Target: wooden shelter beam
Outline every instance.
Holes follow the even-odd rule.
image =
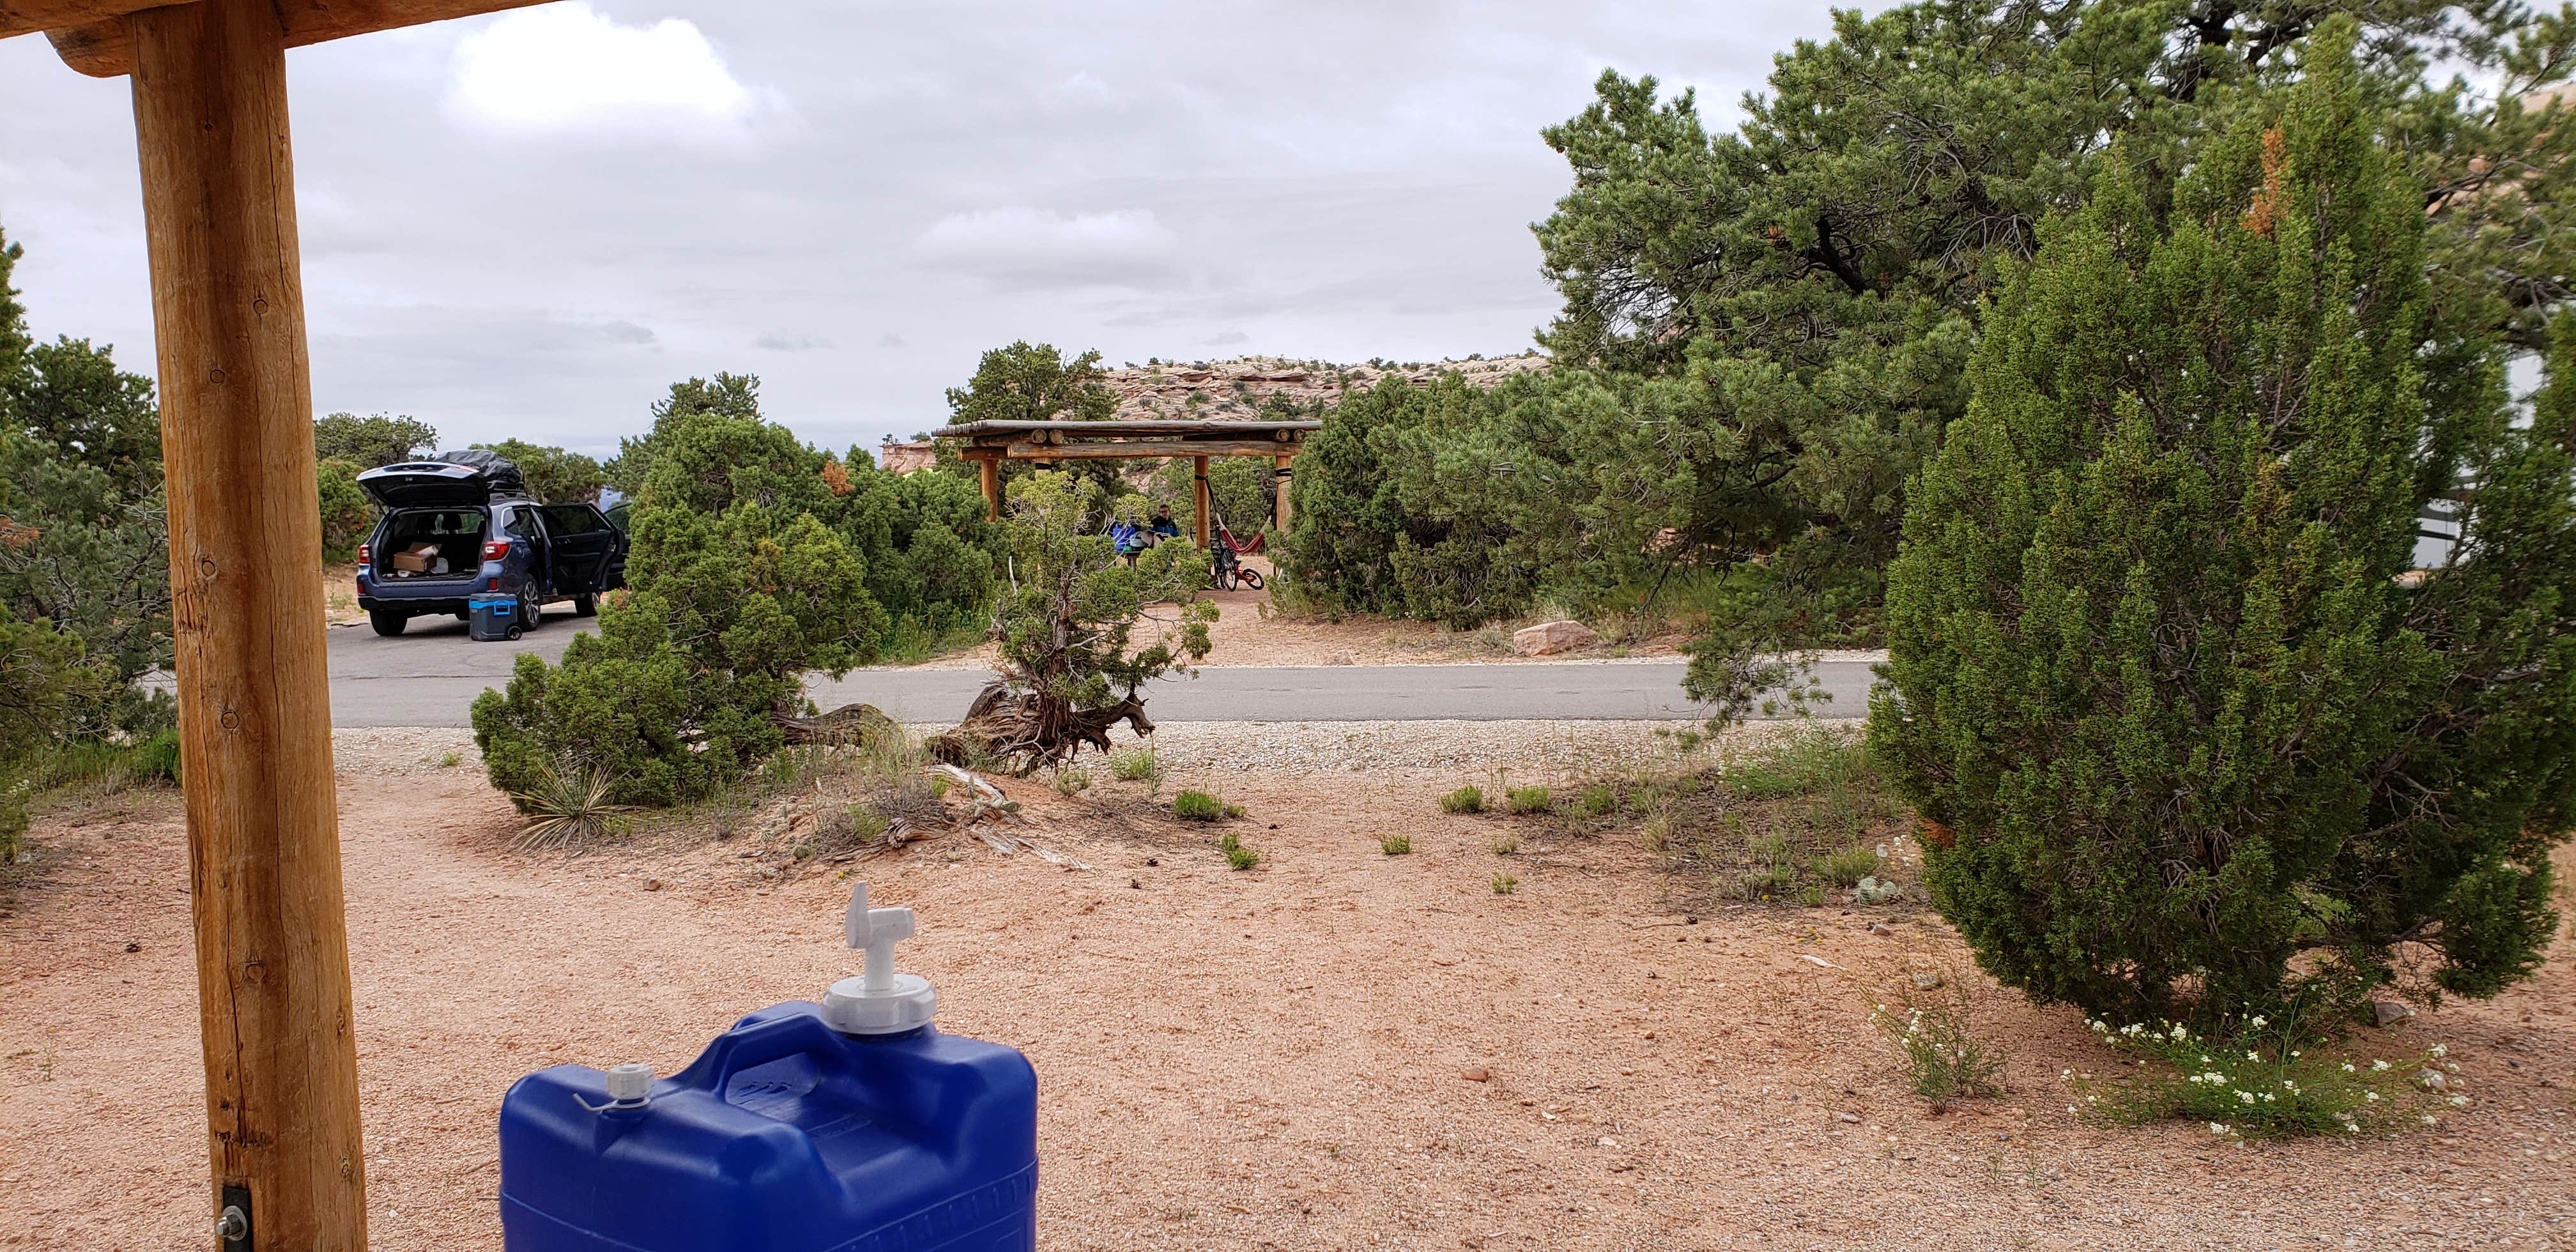
[[[112,78],[132,72],[133,52],[129,14],[171,5],[161,0],[0,0],[0,36],[45,30],[62,60],[80,73]],[[386,30],[528,6],[544,0],[274,0],[286,47],[297,47]]]
[[[133,88],[154,314],[168,506],[176,687],[215,1203],[244,1210],[251,1237],[226,1247],[354,1252],[366,1245],[364,1174],[332,750],[324,622],[315,593],[320,544],[310,383],[286,97],[285,35],[273,0],[200,0],[131,16]]]
[[[1058,444],[1010,443],[999,450],[1009,459],[1047,460],[1240,456],[1274,457],[1280,454],[1281,445],[1269,442],[1169,441],[1136,440],[1120,442],[1081,442]]]

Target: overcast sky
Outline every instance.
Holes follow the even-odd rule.
[[[454,444],[513,436],[603,453],[674,380],[724,369],[760,374],[768,415],[833,448],[937,425],[980,350],[1019,338],[1103,351],[1109,362],[1267,353],[1338,360],[1423,359],[1521,351],[1556,306],[1528,229],[1567,187],[1565,167],[1536,132],[1581,110],[1605,66],[1699,88],[1704,109],[1725,124],[1788,42],[1829,29],[1823,4],[1482,3],[1062,4],[569,0],[532,9],[343,41],[289,54],[316,408],[413,413]],[[127,368],[152,372],[149,299],[128,88],[65,69],[40,37],[0,41],[0,227],[29,250],[16,275],[37,331],[112,342]]]

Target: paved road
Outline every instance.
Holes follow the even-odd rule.
[[[1520,663],[1349,667],[1205,667],[1196,679],[1167,679],[1148,690],[1157,722],[1448,720],[1696,720],[1706,714],[1679,690],[1684,665],[1677,662]],[[556,660],[580,626],[568,616],[554,619],[515,645],[472,643],[459,623],[416,620],[404,636],[382,639],[363,627],[333,629],[328,636],[334,722],[343,727],[467,725],[469,704],[484,688],[505,683],[515,652],[528,651]],[[949,722],[961,714],[987,677],[983,671],[888,669],[858,671],[837,682],[817,678],[808,689],[825,708],[859,700],[876,705],[903,722]],[[1857,661],[1819,666],[1833,716],[1858,716],[1865,711],[1870,667]]]

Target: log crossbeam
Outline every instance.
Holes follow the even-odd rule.
[[[172,6],[167,0],[0,0],[0,38],[44,31],[67,66],[96,77],[117,77],[132,72],[133,52],[129,15]],[[275,0],[286,47],[294,48],[368,33],[528,6],[543,0]]]

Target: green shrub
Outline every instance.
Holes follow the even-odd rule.
[[[1510,895],[1516,892],[1518,885],[1517,877],[1507,874],[1496,874],[1491,881],[1490,886],[1493,893],[1499,895]]]
[[[1495,835],[1490,843],[1490,848],[1496,855],[1503,856],[1513,855],[1519,850],[1520,844],[1517,835],[1506,832]]]
[[[1084,769],[1064,768],[1056,770],[1052,778],[1053,786],[1060,794],[1069,798],[1089,788],[1092,784],[1091,775]]]
[[[1581,812],[1588,817],[1605,817],[1619,808],[1618,792],[1612,787],[1604,783],[1585,786],[1580,793],[1578,804]]]
[[[1850,888],[1877,871],[1879,858],[1873,849],[1855,846],[1828,853],[1817,862],[1816,869],[1827,881],[1838,887]]]
[[[1551,803],[1551,794],[1549,788],[1542,786],[1510,787],[1506,792],[1507,809],[1513,815],[1523,815],[1548,811]]]
[[[1379,843],[1383,854],[1390,857],[1409,854],[1412,850],[1412,842],[1408,836],[1399,834],[1381,836]]]
[[[1231,870],[1244,871],[1254,868],[1261,860],[1260,854],[1250,847],[1239,845],[1226,850],[1226,854]]]
[[[376,511],[356,481],[356,474],[365,468],[337,458],[325,458],[317,462],[317,480],[320,506],[323,560],[331,564],[354,560],[357,547],[364,542],[376,519]]]
[[[531,794],[551,775],[596,773],[610,780],[612,803],[656,806],[703,798],[743,777],[784,742],[776,714],[799,704],[798,683],[807,671],[837,675],[874,655],[885,617],[863,586],[863,568],[846,543],[811,514],[782,512],[741,501],[712,516],[681,505],[648,505],[634,516],[631,595],[601,606],[598,634],[575,635],[558,666],[522,654],[505,691],[487,691],[471,709],[477,740],[493,785],[514,795]],[[653,483],[684,476],[699,451],[683,437],[656,467]],[[762,467],[744,465],[742,486],[759,480]],[[685,424],[671,432],[675,438],[693,435]],[[709,489],[691,477],[690,491]]]
[[[1186,820],[1213,822],[1224,816],[1225,807],[1219,799],[1205,792],[1185,789],[1177,794],[1172,804],[1172,810],[1175,815]]]
[[[2566,662],[2576,584],[2576,505],[2567,489],[2576,434],[2576,324],[2559,319],[2548,384],[2526,425],[2510,421],[2492,344],[2470,342],[2448,359],[2428,349],[2424,197],[2353,61],[2354,27],[2338,17],[2301,54],[2302,82],[2199,151],[2160,221],[2140,188],[2107,175],[2081,213],[2043,228],[2044,246],[1993,307],[1977,350],[1971,406],[1913,492],[1888,590],[1889,685],[1873,701],[1870,733],[1879,756],[1942,838],[1927,843],[1926,885],[1990,973],[2032,994],[2118,1020],[2212,1021],[2321,997],[2350,1012],[2383,983],[2415,995],[2491,995],[2534,972],[2552,931],[2550,856],[2576,804],[2576,670]],[[2457,503],[2467,538],[2446,565],[2414,571],[2419,511]]]
[[[1475,785],[1467,785],[1440,797],[1439,804],[1444,813],[1455,814],[1474,814],[1482,811],[1484,802],[1483,791]]]

